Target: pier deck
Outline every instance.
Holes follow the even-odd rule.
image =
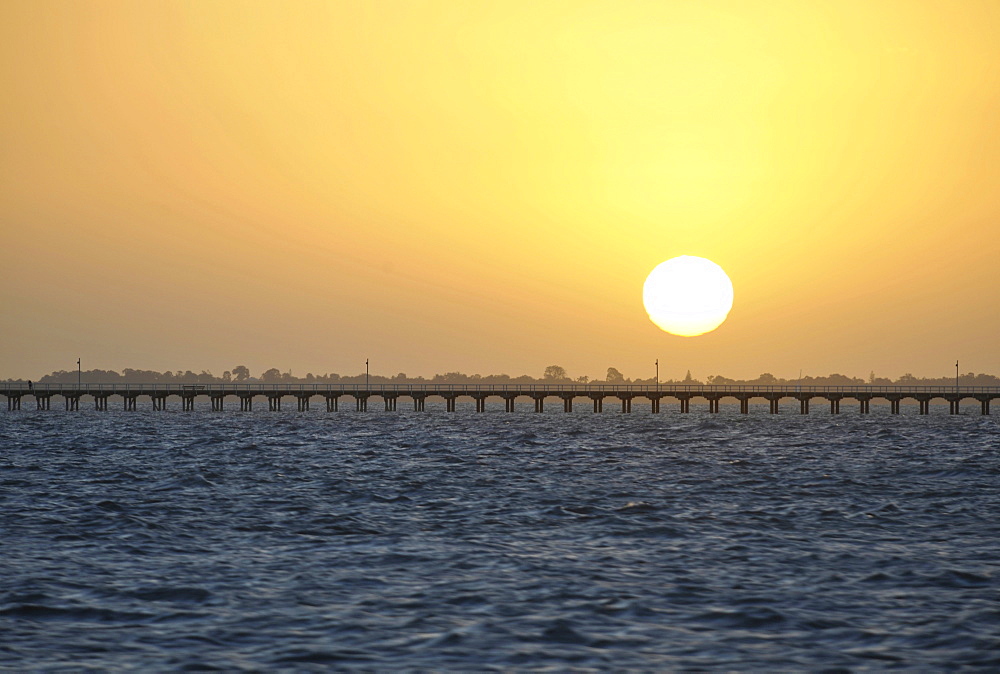
[[[36,384],[0,382],[0,394],[6,397],[8,411],[21,410],[22,398],[32,398],[38,410],[50,410],[52,397],[63,398],[65,410],[78,410],[81,397],[91,397],[97,410],[107,410],[109,397],[121,397],[125,411],[136,411],[138,398],[148,398],[154,410],[166,410],[168,398],[180,398],[182,410],[193,410],[196,398],[208,397],[214,410],[221,411],[226,397],[238,397],[242,411],[252,410],[255,397],[266,398],[270,410],[281,411],[282,398],[294,398],[299,411],[309,410],[311,401],[316,398],[324,399],[327,412],[338,411],[341,397],[353,399],[357,411],[367,411],[369,399],[381,399],[386,411],[396,411],[399,398],[411,399],[415,411],[424,411],[426,399],[437,397],[445,401],[447,411],[455,412],[457,399],[470,398],[475,401],[477,412],[484,412],[488,398],[504,400],[506,412],[513,412],[518,397],[533,400],[535,412],[543,412],[546,399],[555,398],[561,402],[565,412],[572,412],[575,399],[587,399],[596,414],[602,412],[605,399],[617,399],[623,413],[631,413],[633,399],[646,398],[653,413],[659,413],[663,400],[674,400],[683,413],[689,412],[692,400],[707,402],[709,412],[717,413],[723,398],[739,401],[741,413],[748,414],[750,402],[756,399],[767,401],[772,414],[778,414],[780,401],[787,399],[798,401],[800,414],[810,413],[810,403],[818,399],[829,403],[831,414],[839,414],[842,400],[853,401],[860,413],[869,413],[872,399],[887,402],[892,414],[900,414],[900,404],[906,400],[916,401],[920,415],[928,414],[931,402],[937,400],[949,403],[950,414],[959,414],[962,401],[971,400],[979,403],[982,415],[990,414],[990,402],[1000,397],[1000,387],[946,386],[820,386],[686,385],[528,384],[484,385],[411,384],[387,385],[234,383],[212,384]]]

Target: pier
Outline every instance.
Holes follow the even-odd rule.
[[[171,384],[36,384],[0,382],[0,394],[6,398],[8,411],[20,411],[24,400],[33,401],[36,410],[51,410],[52,397],[60,398],[66,411],[79,411],[81,399],[90,399],[96,411],[108,411],[110,398],[120,398],[123,411],[137,411],[139,399],[146,400],[154,411],[166,411],[171,401],[180,403],[181,411],[193,411],[198,398],[208,398],[212,411],[223,411],[226,398],[239,399],[241,411],[253,411],[255,398],[266,400],[269,411],[280,412],[284,398],[294,400],[299,412],[309,411],[313,400],[325,402],[326,413],[339,411],[341,398],[353,400],[356,412],[368,412],[370,400],[380,401],[385,412],[395,412],[400,398],[411,401],[415,412],[425,411],[427,399],[442,399],[446,412],[455,412],[458,399],[474,400],[476,412],[485,412],[487,400],[504,401],[506,413],[515,412],[515,401],[532,402],[535,413],[544,413],[547,400],[562,406],[564,412],[571,413],[577,400],[592,406],[593,413],[603,413],[605,400],[619,403],[621,413],[631,413],[633,400],[644,398],[653,414],[660,412],[664,403],[673,403],[681,413],[690,413],[692,403],[703,404],[709,413],[719,413],[722,400],[738,401],[740,414],[748,414],[752,402],[767,403],[770,414],[779,414],[781,401],[797,402],[798,414],[809,414],[815,403],[828,403],[831,415],[853,407],[859,414],[869,414],[872,400],[887,404],[891,414],[900,414],[902,402],[916,403],[917,415],[929,415],[932,402],[948,403],[950,414],[960,414],[964,404],[977,406],[982,415],[989,415],[991,402],[1000,397],[1000,387],[948,386],[846,386],[658,385],[560,384],[464,385],[433,384],[361,385],[237,383],[193,385]]]

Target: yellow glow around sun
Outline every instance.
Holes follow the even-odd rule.
[[[708,259],[692,256],[679,256],[657,265],[648,275],[643,288],[643,303],[652,322],[665,331],[682,336],[694,336],[712,331],[725,321],[733,303],[734,293],[731,280],[721,267]]]

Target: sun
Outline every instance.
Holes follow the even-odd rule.
[[[681,336],[694,336],[709,332],[720,326],[726,319],[733,305],[734,293],[732,283],[725,271],[717,264],[705,258],[685,255],[673,258],[658,265],[650,272],[643,286],[643,303],[651,321],[664,331]]]

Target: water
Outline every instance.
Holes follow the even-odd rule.
[[[996,417],[874,414],[740,415],[724,406],[723,413],[601,414],[472,412],[471,403],[457,412],[280,412],[17,412],[0,414],[0,666],[4,670],[380,670],[687,669],[744,670],[997,669],[1000,665],[1000,438]]]

